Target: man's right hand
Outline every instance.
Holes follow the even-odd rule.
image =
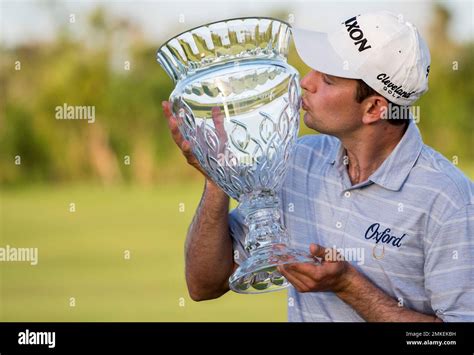
[[[198,161],[192,152],[190,142],[184,139],[184,138],[180,132],[177,123],[177,119],[173,114],[171,110],[171,104],[167,101],[163,101],[162,104],[164,114],[167,120],[168,124],[172,137],[174,141],[185,157],[188,163],[195,168],[205,176],[205,178],[209,180],[209,178],[202,168]]]
[[[228,195],[209,178],[192,152],[190,142],[184,139],[179,130],[176,117],[172,113],[170,103],[165,100],[162,104],[164,114],[167,119],[169,128],[173,139],[185,157],[188,163],[202,173],[206,178],[206,184],[204,192],[187,234],[185,246],[185,265],[186,281],[191,298],[196,301],[216,298],[229,291],[228,279],[237,266],[233,259],[232,240],[229,233],[228,217],[229,201]],[[212,109],[212,117],[215,131],[220,143],[218,147],[224,151],[227,142],[224,124],[224,116],[218,107]]]
[[[188,163],[200,172],[206,179],[206,186],[212,191],[216,190],[220,193],[223,192],[219,186],[211,179],[203,169],[198,161],[192,152],[190,142],[184,138],[179,130],[176,117],[173,114],[171,110],[171,104],[167,101],[163,101],[162,104],[164,114],[167,119],[168,125],[173,139],[185,157]],[[220,152],[217,156],[223,155],[223,156],[227,155],[232,158],[233,154],[230,152],[225,153],[225,148],[228,140],[224,125],[224,115],[218,107],[214,107],[212,110],[212,116],[215,132],[220,142],[219,147]]]

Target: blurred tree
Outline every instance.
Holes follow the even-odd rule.
[[[451,20],[451,16],[447,8],[439,4],[434,4],[433,20],[430,26],[428,41],[432,59],[429,76],[429,91],[419,100],[420,110],[420,127],[425,143],[433,147],[442,153],[450,160],[467,170],[472,176],[474,172],[474,155],[473,142],[474,122],[471,117],[474,110],[474,68],[474,45],[472,41],[468,43],[457,43],[449,35],[449,28]]]
[[[85,31],[79,36],[71,33],[66,23],[57,23],[58,33],[56,39],[50,42],[32,43],[11,48],[0,47],[0,184],[93,180],[107,183],[121,182],[154,183],[200,176],[189,168],[172,142],[161,109],[161,101],[167,99],[174,85],[155,60],[157,47],[165,39],[157,39],[153,44],[146,41],[140,28],[129,20],[110,16],[100,6],[90,13]],[[430,74],[430,90],[419,102],[421,115],[420,126],[425,142],[451,159],[456,156],[461,168],[474,174],[473,123],[472,119],[474,90],[474,66],[473,43],[457,43],[449,37],[450,13],[440,5],[435,5],[429,41],[432,58]],[[56,106],[68,105],[95,106],[95,121],[92,125],[83,120],[56,120],[55,115]],[[304,75],[310,70],[301,61],[292,46],[288,61]],[[277,9],[273,16],[285,21],[291,21],[287,12]],[[314,133],[302,124],[300,134]],[[15,156],[21,156],[21,166],[15,165]],[[60,11],[54,5],[51,11]]]

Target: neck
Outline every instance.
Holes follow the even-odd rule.
[[[359,132],[354,133],[346,137],[339,137],[345,149],[348,160],[347,171],[352,184],[354,185],[367,180],[372,173],[379,167],[395,148],[405,133],[406,126],[396,126],[386,123],[382,125],[366,126]]]

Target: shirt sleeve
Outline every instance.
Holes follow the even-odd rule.
[[[229,214],[228,223],[229,221],[229,232],[232,239],[233,247],[233,253],[234,261],[239,265],[249,257],[249,253],[245,249],[245,239],[248,229],[244,222],[244,218],[237,208],[234,208]]]
[[[431,302],[432,308],[440,319],[446,322],[474,322],[474,205],[470,204],[458,210],[448,220],[443,223],[434,237],[427,245],[424,264],[425,280],[425,290]]]

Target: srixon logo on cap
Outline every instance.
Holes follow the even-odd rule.
[[[344,22],[344,23],[351,39],[354,40],[354,45],[359,45],[358,51],[361,52],[367,49],[371,48],[371,46],[366,44],[368,43],[368,42],[366,38],[364,38],[364,34],[357,22],[356,16],[355,16]]]

